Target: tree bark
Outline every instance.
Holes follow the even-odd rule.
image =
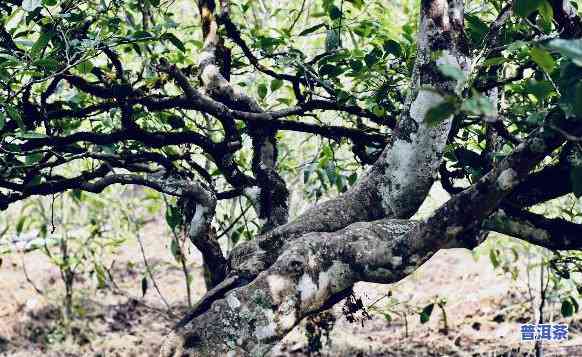
[[[425,120],[427,111],[442,102],[445,95],[459,89],[456,82],[442,76],[437,66],[441,64],[451,65],[464,72],[469,71],[471,66],[463,31],[463,0],[422,0],[420,22],[417,43],[417,59],[412,78],[412,90],[407,101],[410,110],[399,121],[392,140],[377,161],[351,190],[335,198],[311,208],[295,220],[258,237],[255,241],[239,245],[229,257],[230,276],[207,296],[176,328],[168,337],[162,349],[162,356],[239,356],[264,355],[306,316],[328,308],[344,297],[358,281],[394,283],[407,276],[440,249],[454,247],[474,247],[477,242],[471,240],[483,220],[489,216],[522,184],[526,184],[530,171],[566,140],[556,131],[541,128],[522,143],[505,159],[492,163],[492,169],[472,186],[455,195],[427,219],[420,222],[408,220],[424,200],[434,181],[451,126],[452,117],[435,126],[428,125]],[[568,126],[568,133],[577,133],[582,130],[558,111],[547,114],[546,124]],[[519,189],[511,199],[530,203],[558,192],[532,194]],[[521,238],[555,243],[550,237],[532,233],[521,225],[510,225],[516,234],[525,232]],[[537,220],[537,224],[548,230],[558,223]],[[543,171],[530,180],[533,184],[545,175]],[[558,241],[564,247],[574,246],[570,241]],[[530,228],[535,217],[528,217]]]
[[[443,94],[454,92],[456,82],[442,76],[436,67],[441,64],[453,65],[466,73],[470,68],[463,31],[463,3],[459,1],[423,1],[418,39],[418,55],[414,71],[412,91],[409,96],[409,111],[400,121],[393,140],[370,170],[345,194],[310,209],[294,221],[276,228],[256,240],[239,246],[228,259],[232,276],[244,276],[234,284],[242,286],[183,320],[165,343],[162,355],[243,355],[264,354],[305,316],[329,305],[357,281],[395,282],[410,273],[436,251],[421,257],[411,250],[402,250],[404,240],[396,238],[415,226],[417,222],[398,220],[393,218],[409,218],[423,202],[436,176],[451,125],[452,116],[435,126],[428,125],[424,119],[428,110],[443,101]]]
[[[253,155],[252,168],[255,179],[254,189],[248,186],[245,191],[254,204],[259,218],[262,222],[262,231],[266,232],[282,224],[287,223],[288,217],[288,192],[285,182],[276,171],[277,158],[278,154],[276,144],[276,130],[272,128],[266,123],[251,123],[247,123],[253,144]],[[224,45],[223,41],[218,34],[218,25],[215,14],[216,10],[215,0],[199,0],[198,5],[202,19],[203,34],[205,46],[200,62],[201,78],[208,96],[234,110],[250,113],[263,113],[264,111],[256,101],[228,81],[229,73],[230,52]],[[228,0],[221,4],[223,16],[228,16]]]

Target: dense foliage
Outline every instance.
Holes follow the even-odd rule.
[[[257,121],[269,128],[317,133],[334,140],[323,144],[316,158],[318,165],[303,170],[306,182],[314,171],[322,188],[310,189],[318,197],[332,184],[341,192],[356,178],[333,159],[336,145],[350,138],[357,159],[364,163],[373,163],[374,153],[385,143],[384,135],[401,113],[415,57],[416,10],[414,3],[388,4],[353,1],[294,4],[270,9],[253,2],[232,4],[233,25],[225,36],[235,42],[227,73],[276,116],[272,120],[229,113],[235,127],[233,133],[225,133],[214,108],[205,108],[201,102],[181,93],[159,63],[179,64],[184,74],[196,82],[196,65],[202,46],[199,21],[192,14],[192,4],[169,1],[80,1],[7,1],[2,6],[1,104],[3,205],[37,194],[45,195],[69,189],[99,191],[111,183],[142,183],[138,176],[114,175],[115,168],[136,173],[152,173],[160,168],[192,178],[197,177],[219,189],[233,190],[219,193],[219,199],[239,195],[244,187],[253,186],[257,178],[249,177],[252,155],[245,144],[235,146],[238,136],[247,134],[246,124]],[[546,2],[516,2],[516,16],[493,35],[487,28],[503,10],[503,2],[472,2],[466,5],[466,22],[470,48],[479,55],[468,78],[445,65],[440,70],[459,81],[459,98],[451,96],[426,119],[434,121],[456,113],[456,140],[451,140],[446,156],[454,169],[442,178],[467,178],[470,183],[487,171],[488,164],[478,157],[508,153],[529,131],[543,123],[544,114],[557,105],[569,115],[580,113],[579,41],[551,40],[554,31],[552,7]],[[502,121],[492,123],[507,140],[492,151],[486,148],[486,119],[496,111],[486,91],[503,85],[504,95],[501,110]],[[317,109],[339,109],[338,119],[323,114],[316,122],[310,117],[296,117]],[[293,169],[285,162],[296,154],[289,147],[280,165],[283,171]],[[67,175],[66,167],[75,162],[82,175]],[[581,170],[574,164],[571,177],[578,177]],[[576,148],[570,155],[577,162]],[[292,122],[281,119],[287,116],[294,118]],[[270,19],[260,17],[268,11]],[[341,124],[346,130],[330,124]],[[253,64],[261,71],[251,70]]]

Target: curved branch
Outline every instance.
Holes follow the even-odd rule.
[[[541,215],[525,211],[518,211],[514,210],[506,211],[500,210],[486,219],[483,224],[484,229],[490,230],[515,237],[533,244],[553,250],[582,250],[582,225],[558,218],[553,219],[547,218]]]
[[[572,186],[570,176],[570,166],[566,164],[560,163],[560,164],[549,166],[536,173],[531,174],[519,185],[505,201],[512,206],[523,207],[528,207],[560,197],[572,192]]]
[[[106,145],[131,140],[141,141],[147,147],[158,148],[170,145],[188,144],[194,144],[202,148],[207,152],[211,152],[219,150],[220,146],[204,136],[196,132],[189,131],[175,132],[170,133],[164,132],[150,132],[136,128],[129,130],[120,130],[110,133],[78,132],[65,136],[53,136],[27,139],[25,143],[18,145],[21,150],[26,151],[37,149],[46,146],[61,147],[82,142],[87,142],[100,145]]]
[[[554,15],[555,20],[561,37],[569,39],[582,37],[582,21],[575,8],[571,5],[569,0],[550,0]]]
[[[0,186],[19,193],[8,195],[0,199],[2,207],[16,201],[35,195],[47,195],[62,192],[67,190],[74,189],[95,193],[100,193],[107,187],[114,184],[132,184],[146,186],[158,191],[164,193],[178,197],[188,197],[197,201],[205,205],[210,205],[213,199],[207,188],[190,180],[183,180],[170,177],[165,177],[163,171],[155,174],[138,175],[132,174],[107,174],[112,170],[108,165],[103,165],[92,171],[86,171],[75,177],[46,182],[32,186],[4,181],[0,179]],[[94,181],[90,181],[98,177],[103,177]]]

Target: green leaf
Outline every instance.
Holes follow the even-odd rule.
[[[22,2],[22,6],[23,10],[28,11],[26,12],[31,12],[35,10],[39,7],[41,6],[41,0],[23,0]]]
[[[385,52],[393,55],[399,59],[402,55],[402,48],[400,44],[396,41],[391,39],[384,41],[383,48]]]
[[[44,58],[38,60],[34,62],[34,65],[41,69],[49,71],[56,70],[59,66],[59,62],[56,60],[52,58]]]
[[[578,66],[582,66],[582,39],[564,40],[566,39],[554,39],[548,43],[547,47],[557,51],[564,56],[571,58]]]
[[[378,63],[379,59],[383,56],[383,54],[382,50],[378,47],[374,47],[371,51],[364,56],[364,60],[367,66],[370,67],[377,63]]]
[[[358,60],[355,59],[350,61],[350,68],[351,68],[353,72],[357,73],[361,71],[364,67],[363,63],[359,60]]]
[[[342,16],[342,12],[341,11],[337,6],[333,5],[332,5],[329,10],[329,16],[332,20],[336,20],[340,18]]]
[[[582,197],[582,166],[573,166],[570,170],[570,180],[572,187],[572,191],[573,193],[577,198]]]
[[[477,115],[492,116],[496,114],[496,110],[494,106],[489,99],[485,96],[481,95],[477,92],[476,91],[470,99],[464,100],[461,106],[461,109],[466,112]]]
[[[561,310],[560,310],[563,317],[569,317],[573,315],[574,313],[574,307],[569,298],[565,300],[563,300],[561,306]]]
[[[445,100],[433,107],[428,110],[424,119],[428,126],[435,126],[439,124],[448,118],[456,113],[457,107],[455,102],[451,100]]]
[[[547,114],[546,112],[536,112],[531,114],[527,117],[526,121],[528,124],[537,125],[541,125],[543,122]]]
[[[276,38],[264,36],[259,36],[258,39],[258,45],[264,50],[269,52],[273,50],[276,46],[277,46],[284,42],[279,38]]]
[[[538,9],[546,0],[514,0],[514,8],[515,14],[521,17],[526,18]]]
[[[173,256],[177,262],[180,262],[180,256],[181,258],[180,249],[178,243],[176,239],[172,239],[171,241],[171,245],[170,249]]]
[[[143,296],[144,298],[146,294],[148,289],[148,282],[147,277],[144,276],[141,281],[142,298]]]
[[[87,60],[80,63],[75,67],[79,72],[83,74],[87,74],[91,72],[94,66],[93,65],[90,60]]]
[[[548,97],[554,93],[554,88],[551,82],[545,80],[539,81],[533,80],[529,80],[526,84],[525,88],[525,92],[533,95],[540,100],[542,100]]]
[[[466,77],[463,71],[462,71],[456,66],[448,64],[441,64],[443,65],[438,65],[438,68],[440,72],[444,75],[448,77],[456,80],[459,82],[465,81]]]
[[[483,62],[485,67],[489,67],[495,65],[499,65],[504,63],[508,61],[506,58],[502,57],[491,57],[493,58],[489,58]]]
[[[555,66],[555,62],[550,53],[544,49],[537,47],[535,47],[530,50],[530,55],[533,61],[541,67],[545,71],[550,74],[554,70]]]
[[[57,4],[57,0],[42,0],[42,3],[47,6],[53,6]]]
[[[96,275],[97,281],[98,284],[97,289],[101,289],[105,288],[106,284],[106,275],[104,270],[102,266],[95,264],[94,269]]]
[[[39,57],[47,46],[49,42],[52,37],[52,32],[47,32],[43,31],[39,36],[38,38],[32,47],[30,51],[30,54],[33,59],[35,59]]]
[[[83,199],[83,191],[79,189],[74,189],[70,191],[70,194],[74,201],[75,201],[78,203],[80,203]]]
[[[420,314],[420,320],[421,324],[423,324],[429,321],[434,308],[434,303],[432,303],[424,307]]]
[[[17,222],[15,229],[16,231],[17,236],[21,234],[23,230],[24,226],[25,223],[28,218],[28,216],[24,215],[22,215]]]
[[[173,128],[171,129],[180,129],[185,127],[186,125],[186,123],[184,119],[180,116],[175,115],[171,115],[167,120],[168,124]]]
[[[563,61],[563,65],[561,67],[560,79],[557,83],[561,94],[560,101],[560,107],[566,112],[567,116],[582,116],[582,69],[571,61]]]
[[[177,207],[170,205],[168,205],[166,209],[166,221],[173,232],[180,223],[181,223],[182,219],[180,212],[180,211]]]
[[[265,83],[260,83],[257,89],[258,94],[261,99],[264,99],[266,96],[268,92],[268,89]]]
[[[470,38],[474,44],[480,44],[484,41],[485,36],[489,30],[489,26],[478,17],[478,16],[470,14],[466,14],[465,17],[467,23],[467,27],[468,33]]]
[[[176,48],[183,52],[187,52],[185,46],[181,40],[179,39],[172,33],[166,32],[168,33],[164,33],[161,37],[161,39],[166,40],[167,40],[173,44]]]
[[[11,106],[7,106],[6,108],[6,112],[10,118],[16,122],[20,129],[23,129],[24,127],[24,123],[21,116],[20,112],[13,107]]]
[[[34,153],[29,155],[28,155],[25,157],[25,161],[27,165],[31,165],[36,163],[40,161],[41,160],[43,156],[42,153]]]
[[[543,1],[539,8],[538,9],[540,14],[545,21],[549,23],[553,20],[554,15],[552,7],[548,1]]]
[[[279,79],[274,79],[273,81],[272,79],[270,86],[271,92],[273,92],[279,89],[283,86],[283,81]]]
[[[132,34],[132,37],[136,39],[142,39],[149,38],[153,37],[152,34],[146,31],[139,30],[141,31],[137,31]]]
[[[22,139],[33,139],[44,138],[48,137],[44,134],[35,132],[27,131],[29,132],[19,132],[15,134],[16,137]]]
[[[496,269],[500,264],[500,263],[497,256],[497,251],[494,249],[490,249],[489,253],[489,257],[494,269]]]
[[[338,31],[334,29],[328,29],[326,33],[326,39],[325,44],[326,52],[330,52],[338,48],[340,40]]]
[[[322,76],[336,77],[343,73],[345,71],[344,70],[341,66],[329,64],[330,63],[327,63],[322,66],[321,66],[319,70],[319,74]]]
[[[4,112],[0,112],[0,130],[2,130],[4,128],[6,120],[6,114]]]
[[[348,175],[348,182],[350,186],[354,184],[355,184],[355,183],[357,179],[357,177],[358,177],[356,172],[352,173],[349,177]]]
[[[304,36],[312,33],[323,27],[327,26],[326,25],[325,23],[319,23],[319,24],[312,26],[304,30],[299,33],[299,36]]]

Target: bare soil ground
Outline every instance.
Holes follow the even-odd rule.
[[[146,253],[162,294],[171,306],[172,316],[151,284],[146,294],[142,297],[141,279],[145,270],[137,241],[128,242],[115,258],[112,275],[116,283],[96,292],[95,282],[88,279],[76,281],[76,312],[81,315],[73,324],[72,335],[65,336],[59,321],[63,288],[59,272],[40,251],[6,257],[0,269],[0,356],[156,356],[164,335],[187,309],[183,275],[170,252],[169,241],[162,221],[147,224],[143,237]],[[519,276],[516,281],[494,270],[485,253],[477,259],[469,251],[459,249],[439,252],[416,273],[397,284],[387,285],[359,283],[354,292],[368,309],[372,319],[354,323],[348,322],[342,311],[342,302],[332,309],[336,319],[328,344],[324,338],[320,356],[513,356],[532,355],[533,344],[519,341],[519,324],[532,319],[531,305],[527,303],[528,289],[525,279]],[[582,324],[579,315],[564,320],[555,311],[560,308],[550,304],[547,310],[551,320],[570,323],[570,337],[569,341],[544,344],[545,356],[582,356]],[[305,330],[303,323],[272,351],[271,356],[307,356]],[[442,311],[436,307],[429,322],[421,325],[413,310],[432,302],[436,296],[447,300],[445,308],[449,334],[443,332],[444,321]],[[193,250],[187,255],[193,277],[193,300],[205,292],[199,254]],[[393,311],[409,313],[406,319],[390,312],[392,320],[388,321],[380,312],[388,309],[389,298],[384,297],[389,291],[400,304],[392,307]],[[38,294],[24,275],[23,264],[30,279],[43,294]]]

